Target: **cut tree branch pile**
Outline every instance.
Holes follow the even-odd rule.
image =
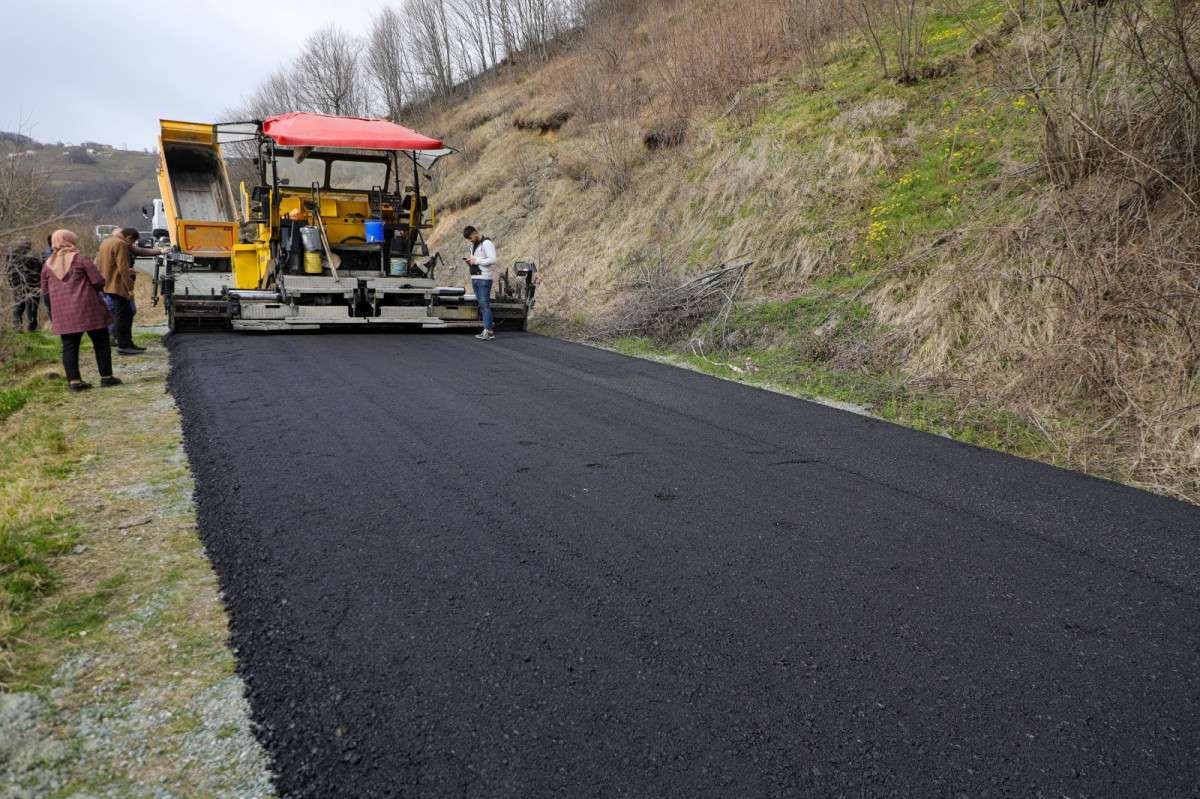
[[[645,269],[639,279],[618,287],[626,292],[624,300],[610,319],[602,326],[589,332],[583,340],[601,340],[629,336],[646,336],[660,343],[669,343],[689,333],[702,322],[711,321],[716,325],[722,324],[731,311],[745,281],[745,276],[754,260],[747,258],[738,258],[723,265],[719,268],[677,285],[665,268]]]

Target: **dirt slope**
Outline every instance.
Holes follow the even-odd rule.
[[[852,31],[834,38],[815,63],[781,54],[761,56],[747,44],[739,54],[753,69],[680,106],[670,86],[688,87],[669,72],[689,30],[755,30],[754,3],[725,12],[687,1],[571,44],[547,65],[517,68],[458,103],[438,105],[418,124],[463,149],[434,184],[442,214],[434,245],[457,257],[462,225],[475,223],[498,241],[502,260],[535,259],[544,277],[538,314],[547,328],[571,334],[604,332],[634,286],[682,280],[742,254],[756,260],[741,308],[721,328],[651,343],[771,372],[774,380],[840,386],[850,400],[879,406],[922,404],[897,419],[1195,501],[1200,499],[1200,353],[1194,345],[1198,277],[1190,251],[1195,215],[1168,183],[1147,201],[1134,180],[1101,169],[1064,187],[1050,178],[1043,164],[1044,122],[1020,81],[1028,42],[1049,41],[1055,29],[1032,31],[992,1],[932,9],[927,20],[919,75],[909,83],[883,79],[868,42]],[[957,409],[925,418],[930,405]],[[466,281],[458,267],[445,278]]]

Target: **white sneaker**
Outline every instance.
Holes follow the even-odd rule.
[[[489,340],[494,337],[486,330],[475,336],[476,339],[484,341]]]

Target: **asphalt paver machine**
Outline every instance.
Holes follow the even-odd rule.
[[[454,151],[441,142],[389,121],[293,113],[253,122],[219,124],[161,121],[159,181],[172,251],[156,259],[153,298],[164,303],[171,332],[210,327],[244,330],[296,330],[368,325],[481,328],[477,299],[463,287],[438,284],[439,253],[430,254],[424,235],[437,221],[420,179]],[[533,264],[519,261],[497,279],[492,312],[500,325],[524,330],[534,298]],[[252,176],[240,183],[238,201],[233,195],[230,168]],[[237,154],[228,157],[221,145]]]

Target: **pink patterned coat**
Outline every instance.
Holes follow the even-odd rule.
[[[64,279],[60,280],[44,264],[41,275],[42,296],[48,297],[53,331],[57,335],[79,333],[106,327],[113,319],[99,293],[106,282],[91,260],[81,254],[76,254]]]

